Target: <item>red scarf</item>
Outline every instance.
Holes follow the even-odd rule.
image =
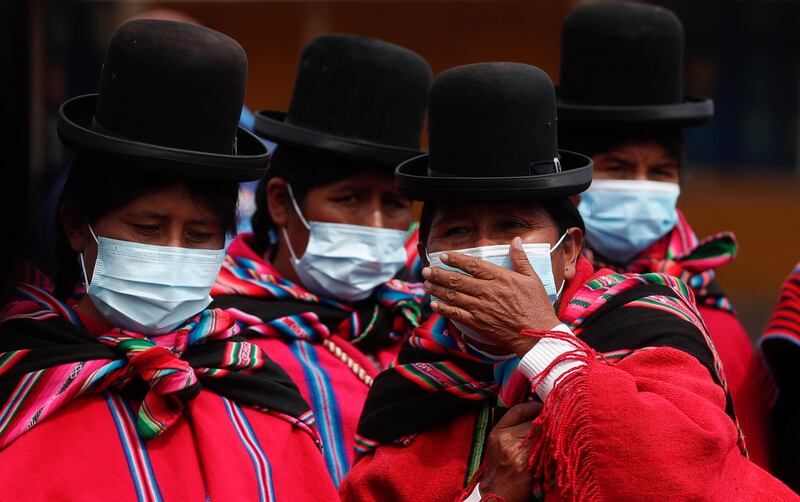
[[[691,287],[695,295],[697,303],[727,311],[732,311],[731,303],[714,282],[714,270],[731,262],[736,257],[737,245],[734,234],[730,232],[717,233],[701,241],[697,237],[680,210],[676,210],[678,214],[678,222],[672,230],[638,255],[630,262],[624,265],[614,264],[587,247],[583,254],[598,268],[605,267],[621,273],[661,273],[671,275],[679,278]]]

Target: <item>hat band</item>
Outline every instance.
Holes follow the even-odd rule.
[[[96,117],[92,116],[91,126],[90,126],[93,131],[109,136],[113,137],[133,141],[137,140],[121,135],[107,128],[97,121]],[[231,155],[238,155],[238,135],[234,135],[233,142],[231,150]]]
[[[550,174],[554,174],[562,172],[561,164],[558,157],[554,157],[552,161],[531,162],[528,173],[525,175],[516,175],[519,176],[526,176]],[[429,177],[464,177],[463,174],[453,174],[436,171],[429,166],[427,170]]]

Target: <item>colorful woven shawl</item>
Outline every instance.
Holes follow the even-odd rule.
[[[700,241],[681,212],[677,209],[678,215],[678,223],[670,232],[641,253],[626,265],[614,264],[587,247],[584,254],[596,268],[608,268],[617,272],[643,274],[652,272],[671,275],[679,278],[693,289],[696,303],[726,311],[733,311],[732,305],[714,280],[714,270],[733,261],[737,251],[737,245],[734,234],[729,232],[718,233]]]
[[[227,308],[246,326],[265,321],[279,320],[282,325],[295,324],[304,326],[309,329],[295,330],[290,328],[280,329],[280,334],[305,340],[312,343],[318,343],[335,333],[366,352],[401,342],[419,323],[422,313],[422,302],[425,292],[421,284],[394,279],[379,287],[369,299],[350,305],[310,293],[300,286],[280,276],[272,265],[255,254],[247,243],[252,234],[244,234],[233,241],[229,247],[222,270],[212,291],[216,306]],[[248,297],[257,300],[244,305],[240,297]],[[258,316],[249,319],[247,315]]]
[[[760,348],[774,381],[771,398],[772,412],[771,432],[775,438],[780,438],[780,447],[775,449],[772,465],[775,474],[796,491],[800,491],[800,433],[797,428],[800,421],[800,389],[797,384],[800,379],[800,264],[799,262],[781,287],[778,301],[769,320],[767,327],[760,341]]]
[[[778,301],[773,311],[763,335],[759,342],[760,347],[777,387],[778,392],[787,392],[798,393],[795,389],[800,370],[798,370],[798,361],[800,361],[800,264],[799,262],[783,284],[780,291]]]
[[[181,418],[185,402],[197,396],[201,386],[234,401],[280,416],[315,436],[309,428],[313,423],[313,416],[292,380],[254,344],[238,334],[233,318],[222,310],[205,310],[173,333],[152,337],[120,329],[95,337],[87,333],[75,311],[40,288],[29,285],[21,285],[13,291],[11,301],[0,311],[0,450],[53,413],[85,394],[102,392],[111,389],[133,391],[139,386],[144,396],[138,411],[136,430],[142,438],[158,437]]]
[[[352,464],[354,429],[368,390],[378,370],[393,360],[402,343],[420,322],[424,287],[394,279],[381,286],[366,300],[350,305],[312,294],[296,284],[281,277],[271,264],[253,251],[248,244],[250,235],[239,236],[230,246],[223,268],[212,291],[215,306],[223,308],[234,317],[244,333],[255,332],[278,343],[274,358],[286,368],[312,406],[324,447],[324,457],[334,483],[338,486]],[[364,386],[354,385],[349,376],[351,372]]]
[[[474,412],[488,399],[493,407],[508,407],[518,403],[530,395],[528,381],[516,369],[518,359],[496,362],[487,361],[465,347],[458,330],[437,314],[417,329],[401,350],[397,364],[377,377],[371,390],[359,425],[357,442],[361,454],[388,442],[408,443],[417,434],[467,412]],[[569,285],[563,297],[569,300],[559,306],[559,318],[571,328],[575,334],[604,357],[622,358],[635,351],[661,347],[672,347],[690,354],[706,367],[727,393],[727,412],[735,420],[732,404],[718,358],[702,320],[695,307],[691,291],[677,278],[663,274],[615,274],[606,269],[592,276],[592,267],[585,258],[580,258],[575,279]]]

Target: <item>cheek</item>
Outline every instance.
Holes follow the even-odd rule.
[[[292,220],[288,226],[287,231],[293,249],[298,258],[302,256],[308,244],[310,233],[303,224],[296,218]]]
[[[214,236],[201,246],[198,246],[202,249],[213,249],[215,250],[224,248],[225,242],[225,236],[224,232],[221,232],[214,235]],[[183,247],[193,247],[190,245],[186,245]]]
[[[97,246],[92,239],[92,243],[87,245],[83,252],[83,261],[85,269],[86,276],[88,281],[92,280],[95,265],[97,258]]]
[[[398,230],[406,230],[410,227],[413,217],[412,210],[410,207],[403,209],[392,209],[383,211],[383,219],[386,227]]]
[[[524,243],[548,243],[552,245],[554,242],[554,233],[548,230],[538,229],[530,230],[519,235],[523,242]]]
[[[347,223],[347,221],[343,221],[345,217],[343,207],[335,202],[328,200],[325,191],[325,187],[310,190],[300,205],[303,215],[307,221],[315,221],[337,223]],[[294,206],[290,206],[291,214],[295,214]]]

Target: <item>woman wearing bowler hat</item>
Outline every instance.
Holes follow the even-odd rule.
[[[355,428],[373,378],[392,361],[404,339],[420,321],[424,291],[420,284],[406,283],[406,265],[416,256],[416,235],[409,230],[412,221],[411,202],[395,192],[393,170],[400,162],[419,155],[420,138],[432,74],[427,62],[416,53],[389,43],[361,36],[333,34],[317,37],[304,48],[288,112],[258,111],[254,131],[278,145],[268,173],[257,189],[257,209],[252,219],[253,233],[239,236],[231,245],[213,294],[216,306],[225,308],[245,327],[266,336],[269,354],[289,373],[314,411],[324,447],[325,461],[337,486],[353,463]]]
[[[429,108],[430,154],[402,163],[396,170],[398,189],[410,198],[424,201],[420,226],[420,255],[428,262],[422,272],[435,314],[414,332],[403,347],[395,364],[377,377],[371,389],[358,429],[362,455],[339,490],[345,501],[531,500],[793,500],[791,491],[747,459],[723,373],[689,289],[675,277],[662,274],[620,274],[607,269],[595,270],[582,253],[584,223],[569,198],[587,189],[592,181],[592,162],[587,156],[558,149],[556,135],[556,95],[551,79],[536,67],[513,63],[485,63],[454,68],[439,75],[431,88]]]
[[[139,20],[125,23],[111,36],[98,93],[70,99],[61,106],[58,130],[62,141],[76,156],[57,209],[60,227],[56,252],[59,268],[55,292],[20,283],[0,313],[0,490],[6,500],[233,500],[330,500],[336,497],[334,485],[328,481],[310,409],[287,374],[266,355],[253,336],[243,336],[228,313],[207,307],[211,301],[209,293],[223,261],[225,234],[234,231],[238,182],[261,178],[268,164],[268,152],[258,138],[238,126],[247,72],[246,54],[237,42],[214,30],[168,21]]]
[[[594,185],[582,195],[579,207],[587,227],[587,257],[595,264],[623,272],[662,272],[679,277],[692,288],[700,312],[720,356],[752,460],[768,469],[764,373],[748,335],[737,319],[730,302],[715,280],[715,270],[734,260],[737,245],[732,233],[724,232],[700,241],[676,205],[682,184],[683,128],[706,123],[713,115],[712,100],[683,92],[684,35],[680,20],[668,9],[644,4],[618,3],[578,7],[565,20],[562,36],[561,80],[558,91],[559,133],[562,146],[589,154],[594,162]]]

